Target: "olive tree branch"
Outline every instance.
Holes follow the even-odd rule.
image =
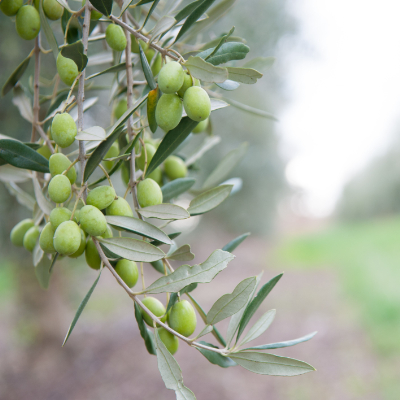
[[[41,125],[37,124],[39,125],[36,125],[36,129],[39,133],[40,135],[43,139],[53,155],[55,152],[55,150],[49,138],[44,131]]]

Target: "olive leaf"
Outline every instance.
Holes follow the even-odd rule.
[[[156,83],[146,56],[143,50],[141,45],[139,43],[140,57],[143,72],[145,76],[145,78],[151,90],[153,90],[157,88],[157,84]],[[154,1],[158,3],[159,0]]]
[[[90,0],[91,4],[101,13],[106,16],[109,17],[112,11],[113,4],[113,0]]]
[[[187,244],[180,247],[167,257],[169,259],[177,261],[189,261],[193,260],[195,256],[191,251],[190,245],[187,245]]]
[[[30,60],[33,53],[32,51],[18,66],[15,70],[10,76],[7,80],[2,89],[2,96],[5,96],[18,82],[22,77],[29,65]]]
[[[272,114],[266,111],[258,109],[255,108],[241,103],[235,100],[225,98],[221,98],[224,100],[232,106],[246,112],[248,112],[252,114],[276,121],[278,121],[278,119]]]
[[[228,243],[221,249],[225,251],[231,252],[237,248],[250,234],[251,233],[246,233],[239,236]]]
[[[189,206],[188,211],[192,216],[202,214],[207,212],[215,208],[223,202],[230,194],[233,187],[232,185],[220,185],[201,194],[195,197],[191,202]]]
[[[240,85],[240,83],[227,79],[227,80],[221,83],[216,83],[217,86],[224,90],[231,91],[236,90]]]
[[[246,84],[252,84],[256,83],[258,79],[262,78],[263,74],[254,69],[248,68],[231,67],[227,67],[228,73],[228,79]]]
[[[188,190],[193,186],[195,182],[195,178],[179,178],[165,184],[165,185],[161,187],[162,192],[163,196],[163,201],[165,202],[177,197]]]
[[[14,88],[13,91],[13,98],[12,102],[18,109],[22,117],[26,120],[31,123],[33,122],[33,111],[31,103],[31,101],[27,96],[22,88],[18,83]]]
[[[201,145],[192,155],[188,157],[185,161],[186,166],[191,166],[207,152],[221,141],[221,137],[217,136],[207,136],[204,140],[204,141]]]
[[[208,82],[221,83],[228,79],[228,72],[227,68],[218,67],[204,60],[200,57],[196,56],[190,56],[188,60],[183,64],[190,72],[193,76],[203,81]]]
[[[89,80],[102,75],[109,73],[115,73],[126,70],[126,63],[124,62],[113,66],[104,70],[93,74],[85,78],[85,80]],[[132,63],[132,67],[134,66]]]
[[[194,347],[211,363],[217,365],[223,368],[234,367],[232,366],[237,366],[237,363],[230,358],[222,355],[213,351],[197,347]],[[218,348],[218,347],[214,345],[204,341],[200,341],[198,342],[202,344],[214,348]]]
[[[40,0],[39,10],[40,18],[40,22],[48,43],[49,44],[53,54],[54,58],[57,59],[58,53],[58,45],[53,32],[45,15],[43,8],[43,0]]]
[[[197,0],[191,3],[186,6],[175,15],[175,19],[178,24],[181,21],[194,11],[203,1],[204,0]]]
[[[48,288],[50,280],[49,264],[49,260],[45,257],[42,258],[42,259],[35,268],[35,275],[41,287],[41,288],[46,289]]]
[[[138,209],[137,212],[141,214],[144,218],[155,218],[163,220],[179,220],[186,219],[190,217],[190,215],[186,209],[177,205],[173,204],[165,203]]]
[[[275,57],[256,57],[243,65],[244,68],[251,68],[255,69],[266,70],[272,67],[276,60]]]
[[[248,46],[243,43],[237,42],[229,42],[221,45],[219,49],[215,48],[208,49],[196,55],[204,59],[208,62],[213,65],[217,65],[221,64],[226,63],[233,60],[240,60],[245,58],[250,49]],[[229,66],[228,69],[227,67],[229,74]],[[228,78],[234,80],[230,77]]]
[[[156,108],[158,101],[159,90],[157,86],[156,88],[150,91],[148,95],[147,104],[147,116],[149,124],[150,130],[154,133],[157,129],[158,126],[156,120],[155,116]]]
[[[156,355],[156,349],[154,339],[154,335],[146,326],[144,322],[140,307],[138,306],[136,302],[134,303],[135,313],[135,317],[138,324],[139,330],[141,335],[144,340],[146,348],[149,353],[153,355]]]
[[[88,57],[84,54],[84,47],[82,41],[83,40],[79,40],[74,43],[66,45],[62,47],[61,48],[61,55],[64,57],[72,59],[78,67],[78,71],[81,72],[86,66],[88,61]]]
[[[274,309],[266,312],[251,328],[241,343],[240,346],[244,345],[244,344],[256,339],[258,337],[266,331],[269,327],[273,321],[276,314],[276,310]]]
[[[26,207],[32,211],[34,210],[35,203],[36,203],[34,198],[23,190],[13,182],[7,183],[9,182],[5,182],[4,184],[11,195],[15,196],[19,204],[20,204]]]

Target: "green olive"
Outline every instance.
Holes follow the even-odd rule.
[[[101,261],[101,259],[98,252],[96,247],[92,239],[90,237],[86,244],[85,253],[85,259],[89,267],[96,270],[100,269]]]
[[[39,12],[36,10],[34,6],[28,5],[23,5],[18,11],[16,15],[16,28],[18,33],[20,37],[26,40],[30,40],[35,39],[38,34],[40,30],[41,25]]]
[[[119,146],[117,141],[115,141],[104,157],[105,159],[110,158],[117,157],[119,154]],[[103,161],[103,163],[105,167],[108,171],[110,171],[114,165],[114,161]]]
[[[55,230],[51,224],[50,222],[45,225],[40,235],[39,242],[39,244],[42,250],[46,253],[54,253],[56,252],[53,241]]]
[[[209,117],[211,110],[211,104],[210,99],[206,91],[200,87],[196,86],[192,86],[187,89],[183,98],[183,105],[185,110],[187,114],[192,120],[200,122],[205,120]]]
[[[127,110],[127,99],[121,99],[116,105],[114,108],[114,116],[116,120],[117,120],[122,117],[122,116]]]
[[[145,51],[145,55],[148,62],[150,64],[155,54],[155,50],[153,48],[149,48]]]
[[[111,49],[115,50],[116,51],[122,51],[126,48],[127,42],[123,29],[118,25],[114,24],[109,24],[105,32],[106,38],[106,40]]]
[[[151,179],[153,179],[160,187],[163,183],[163,176],[162,171],[160,167],[158,167],[150,174],[146,176]]]
[[[32,219],[25,219],[21,221],[16,225],[14,227],[11,231],[10,235],[10,239],[13,245],[16,246],[23,246],[23,240],[24,236],[29,229],[34,226],[34,223]]]
[[[129,184],[130,178],[130,174],[129,169],[124,162],[121,167],[121,177],[125,185],[128,186]]]
[[[38,149],[37,152],[38,153],[40,154],[48,160],[49,160],[52,154],[48,146],[46,145],[44,145]]]
[[[152,64],[151,69],[153,76],[157,76],[161,69],[162,65],[162,57],[160,53],[158,53]]]
[[[192,335],[195,330],[197,321],[195,312],[191,304],[187,300],[183,300],[178,302],[172,307],[168,317],[168,320],[170,327],[182,335],[187,337]]]
[[[157,104],[155,113],[156,121],[160,128],[167,132],[177,126],[181,120],[182,116],[183,108],[182,102],[178,95],[174,94],[163,94],[160,98]]]
[[[79,226],[73,221],[66,221],[61,223],[55,231],[53,242],[55,250],[61,255],[69,255],[75,253],[79,249],[81,242],[81,235]]]
[[[64,10],[63,6],[56,0],[43,0],[43,10],[46,16],[51,20],[57,20],[61,18],[63,14]]]
[[[193,80],[188,71],[185,71],[184,74],[184,82],[181,88],[177,92],[180,97],[183,98],[186,91],[189,87],[193,86]],[[194,78],[194,86],[200,86],[200,81],[196,78]]]
[[[100,186],[90,191],[87,197],[86,204],[91,205],[101,210],[107,208],[114,200],[116,196],[115,189],[110,186]]]
[[[52,155],[51,155],[49,159],[49,166],[50,172],[53,177],[57,175],[62,174],[71,164],[71,162],[64,154],[60,153],[56,153]],[[75,167],[71,167],[66,175],[72,184],[74,184],[76,180],[76,172]]]
[[[121,278],[126,284],[130,288],[134,287],[137,282],[138,278],[138,269],[136,263],[133,261],[125,259],[122,259],[118,261],[116,265],[115,270]]]
[[[98,12],[100,11],[92,10],[91,13],[91,19],[92,21],[96,21],[100,19],[102,17],[102,13]],[[84,6],[86,2],[86,0],[83,0],[82,2],[82,6]]]
[[[195,134],[203,132],[207,129],[209,122],[209,118],[208,118],[203,121],[199,122],[196,127],[191,132]]]
[[[33,226],[28,230],[24,236],[23,241],[23,245],[28,251],[32,252],[35,247],[38,238],[40,234],[40,232],[37,226]]]
[[[138,169],[144,170],[145,163],[146,157],[147,159],[147,167],[148,167],[156,151],[156,149],[152,144],[148,143],[147,143],[144,151],[144,147],[142,147],[142,151],[140,156],[136,160],[136,165]]]
[[[51,128],[53,140],[62,148],[65,148],[69,146],[74,142],[77,132],[77,128],[74,119],[67,113],[60,114],[56,114],[53,118]]]
[[[167,316],[166,314],[165,316],[166,310],[164,306],[157,298],[151,297],[147,297],[142,300],[142,303],[157,317],[163,317],[159,319],[163,322],[167,321],[166,320]],[[141,310],[144,321],[150,326],[153,327],[153,321],[151,317],[143,310]]]
[[[88,234],[92,236],[100,236],[106,232],[107,228],[107,223],[105,218],[102,212],[97,208],[91,205],[86,205],[81,208],[79,215],[80,223],[81,228]]]
[[[107,223],[107,228],[105,233],[100,237],[104,238],[112,238],[113,236],[113,232],[110,226]]]
[[[174,156],[169,156],[164,163],[164,168],[165,172],[169,179],[174,180],[174,179],[183,178],[187,175],[187,168],[184,162],[180,157]]]
[[[163,93],[170,94],[177,92],[182,86],[184,82],[184,72],[181,65],[177,61],[173,61],[164,65],[160,71],[158,77],[158,84],[160,89]]]
[[[51,179],[48,188],[48,192],[50,199],[56,203],[62,203],[66,201],[70,196],[72,191],[71,184],[68,178],[64,175],[57,175]]]
[[[76,78],[79,74],[78,68],[76,63],[72,59],[62,56],[60,51],[59,53],[56,62],[57,71],[62,82],[66,84],[67,86],[71,86]]]
[[[140,38],[138,43],[137,39],[132,35],[131,36],[131,51],[136,54],[138,54],[140,53],[139,46],[139,42],[141,46],[144,52],[145,51],[148,49],[148,44],[142,40]]]
[[[129,204],[124,198],[120,197],[119,197],[111,203],[107,208],[106,211],[107,215],[120,216],[128,216],[132,217],[133,216],[133,212]]]
[[[167,349],[172,355],[176,353],[178,349],[179,345],[179,341],[177,337],[162,327],[158,328],[157,327],[157,331],[161,340]]]
[[[8,16],[13,16],[17,14],[18,10],[22,7],[23,1],[24,0],[2,0],[0,3],[0,8],[3,13]]]
[[[83,254],[85,250],[86,246],[86,236],[85,232],[81,229],[80,228],[81,240],[80,245],[78,249],[75,253],[69,255],[70,258],[77,258]]]
[[[138,184],[137,193],[138,200],[140,207],[146,207],[154,205],[161,204],[163,200],[162,192],[160,187],[154,180],[150,178],[146,178]]]
[[[59,225],[63,222],[67,221],[71,219],[72,211],[64,207],[57,207],[52,210],[50,214],[50,222],[54,230],[56,230]]]

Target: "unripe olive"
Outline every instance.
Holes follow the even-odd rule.
[[[137,283],[138,277],[138,269],[136,263],[133,261],[125,259],[122,259],[118,261],[116,265],[115,270],[128,287],[132,288]]]
[[[146,51],[148,48],[149,47],[147,43],[140,39],[139,39],[139,44],[137,40],[132,34],[131,36],[131,51],[136,54],[140,54],[139,45],[140,42],[141,48],[142,46],[143,51]]]
[[[189,117],[193,120],[198,122],[203,121],[209,117],[211,110],[211,104],[210,99],[206,91],[200,87],[196,86],[192,86],[187,89],[183,98],[183,105],[186,112]]]
[[[144,147],[142,147],[142,151],[140,156],[136,160],[136,165],[138,169],[144,170],[145,163],[146,157],[147,159],[147,167],[148,167],[156,151],[156,149],[152,144],[148,143],[147,143],[144,151]]]
[[[145,51],[145,55],[148,62],[150,64],[155,54],[155,50],[153,48],[149,48]]]
[[[160,53],[158,53],[152,64],[151,69],[153,76],[157,76],[161,69],[162,65],[162,57]]]
[[[44,145],[38,149],[37,152],[38,153],[45,157],[48,161],[52,154],[48,146],[46,145]]]
[[[23,1],[24,0],[2,0],[0,3],[0,8],[3,13],[8,16],[13,16],[17,14],[18,10],[22,7]]]
[[[163,183],[163,180],[162,171],[160,167],[158,167],[150,174],[146,176],[151,179],[153,179],[160,187]]]
[[[91,13],[91,18],[90,18],[92,21],[96,21],[100,19],[102,16],[103,15],[99,12],[95,10],[92,10]],[[86,0],[83,0],[82,2],[82,6],[84,6],[86,2]]]
[[[59,225],[63,222],[70,220],[72,213],[72,211],[64,207],[57,207],[52,210],[50,214],[50,222],[54,230],[56,230]]]
[[[40,235],[39,242],[39,244],[42,250],[46,253],[54,253],[56,252],[53,241],[55,230],[51,224],[50,222],[45,225]]]
[[[164,65],[160,71],[158,77],[158,84],[160,89],[163,93],[170,94],[177,92],[182,86],[184,82],[184,73],[181,64],[175,61],[173,61]]]
[[[97,208],[91,205],[87,205],[82,207],[79,214],[80,224],[81,228],[87,233],[92,236],[100,236],[106,232],[107,228],[107,223],[105,218],[102,212]]]
[[[158,328],[157,327],[157,331],[161,340],[167,349],[172,355],[175,354],[178,349],[179,345],[179,341],[177,337],[162,327]]]
[[[180,157],[174,156],[169,156],[164,163],[164,168],[165,172],[169,179],[173,180],[176,179],[185,177],[187,174],[187,168],[184,162]]]
[[[72,59],[62,56],[60,51],[59,53],[56,62],[57,71],[62,82],[66,84],[67,86],[71,86],[79,73],[77,65]]]
[[[123,51],[127,45],[127,41],[123,30],[119,25],[113,24],[109,24],[105,32],[106,38],[106,40],[111,49],[118,51]]]
[[[115,189],[110,186],[100,186],[90,191],[87,197],[86,204],[91,205],[101,210],[107,208],[114,200],[116,196]]]
[[[74,142],[77,132],[77,128],[74,119],[67,113],[60,114],[56,114],[53,119],[51,127],[52,135],[54,140],[61,148],[65,148],[69,146]]]
[[[182,102],[178,95],[174,94],[163,94],[160,98],[157,104],[156,109],[156,113],[155,115],[157,124],[166,132],[176,127],[179,123],[181,121],[183,108]]]
[[[86,236],[85,232],[81,229],[80,228],[81,240],[80,245],[77,251],[72,254],[69,255],[70,258],[77,258],[83,254],[85,250],[86,246]]]
[[[127,186],[129,185],[130,177],[130,173],[128,167],[123,163],[121,167],[121,177],[125,185]]]
[[[60,19],[63,14],[64,10],[64,9],[61,5],[57,0],[43,0],[43,8],[44,12],[46,15],[50,20],[56,20]]]
[[[151,297],[147,297],[142,300],[142,302],[154,315],[158,317],[163,317],[159,319],[163,322],[167,321],[166,320],[167,316],[166,314],[165,316],[166,310],[164,306],[157,298]],[[150,326],[153,327],[153,321],[151,317],[143,310],[141,310],[144,321]]]
[[[114,116],[116,120],[117,120],[122,117],[122,116],[127,110],[127,99],[121,99],[117,104],[114,109]]]
[[[104,158],[110,158],[117,157],[119,154],[119,146],[117,141],[113,143],[111,147],[106,154]],[[108,171],[111,170],[114,165],[114,161],[105,161],[103,162],[105,167]]]
[[[48,188],[48,192],[50,199],[56,203],[62,203],[66,201],[70,197],[71,193],[71,184],[68,178],[64,175],[57,175],[51,179]]]
[[[120,197],[119,197],[111,203],[107,208],[106,211],[107,215],[120,216],[133,216],[133,212],[129,204],[124,198]]]
[[[182,335],[187,337],[192,335],[195,330],[197,321],[195,312],[191,304],[187,300],[183,300],[178,302],[172,307],[168,317],[168,320],[170,327]]]
[[[34,223],[32,219],[24,219],[14,226],[10,233],[10,239],[14,246],[23,246],[23,240],[24,236],[29,229],[34,226]]]
[[[208,118],[203,121],[199,122],[195,128],[193,129],[192,133],[196,133],[194,134],[200,133],[206,130],[209,122],[209,118]]]
[[[105,233],[100,237],[104,238],[112,238],[113,236],[113,232],[110,226],[107,223],[107,228]]]
[[[163,195],[160,187],[154,180],[150,178],[146,178],[146,179],[142,181],[138,184],[137,193],[138,200],[140,207],[146,207],[154,205],[161,204],[163,200]]]
[[[36,10],[34,6],[28,5],[23,5],[18,11],[16,17],[16,28],[18,33],[20,37],[26,40],[30,40],[35,38],[38,34],[40,30],[41,25],[39,12]]]
[[[62,174],[71,165],[71,161],[64,154],[60,153],[56,153],[51,155],[49,159],[49,168],[50,172],[53,177],[57,175]],[[74,184],[76,180],[76,172],[75,167],[71,167],[66,175],[69,180],[70,180],[71,184]]]
[[[61,223],[55,231],[53,242],[55,250],[61,255],[69,255],[75,253],[79,249],[81,242],[81,235],[79,226],[73,221],[66,221]]]
[[[188,71],[185,71],[184,74],[184,82],[182,86],[178,91],[178,95],[182,98],[183,98],[186,91],[189,87],[193,86],[200,86],[200,81],[196,78],[194,78],[194,85],[193,84],[193,80]]]
[[[28,230],[24,236],[23,241],[23,245],[27,250],[32,252],[35,247],[38,238],[40,234],[40,232],[37,226],[33,226]]]
[[[96,247],[92,239],[91,238],[87,241],[85,251],[85,258],[88,265],[90,267],[93,269],[98,270],[100,267],[101,263],[101,259],[98,252]]]

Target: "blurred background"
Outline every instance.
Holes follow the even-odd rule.
[[[176,356],[182,368],[185,384],[194,391],[198,399],[339,399],[399,399],[400,341],[400,162],[400,51],[399,2],[383,0],[379,3],[357,0],[250,0],[240,2],[207,34],[212,35],[236,27],[235,35],[244,37],[251,49],[249,57],[274,56],[277,62],[255,86],[243,85],[228,97],[277,115],[278,123],[230,107],[212,115],[214,133],[222,137],[222,141],[201,161],[204,176],[214,168],[221,157],[244,141],[250,143],[247,155],[230,176],[243,178],[243,188],[217,209],[196,220],[197,229],[189,232],[187,239],[177,238],[178,246],[190,242],[198,263],[239,234],[249,231],[253,234],[235,251],[236,259],[209,285],[200,286],[195,293],[206,311],[221,294],[230,292],[241,279],[264,271],[263,283],[283,270],[284,276],[259,310],[260,314],[271,308],[277,309],[277,317],[267,332],[258,340],[260,344],[296,338],[316,330],[319,334],[311,341],[273,353],[307,361],[317,368],[316,372],[292,378],[258,376],[238,367],[225,370],[210,364],[200,353],[182,344]],[[62,259],[53,273],[49,290],[43,291],[38,284],[29,254],[10,245],[9,232],[18,221],[30,216],[0,182],[0,319],[0,398],[5,400],[36,399],[78,400],[122,398],[131,399],[175,399],[174,393],[166,390],[157,370],[156,358],[147,354],[138,331],[131,302],[109,274],[105,272],[66,346],[61,348],[62,341],[78,306],[97,275],[85,265],[83,256],[74,263]],[[32,44],[18,38],[12,20],[0,13],[0,86],[31,50]],[[30,125],[20,117],[10,94],[0,100],[0,133],[26,140],[30,137]],[[89,115],[87,125],[112,110],[101,100]],[[55,67],[51,54],[42,71],[54,75]],[[150,266],[145,267],[148,282],[157,276]],[[22,81],[28,88],[30,71]],[[227,326],[220,322],[222,333]]]

